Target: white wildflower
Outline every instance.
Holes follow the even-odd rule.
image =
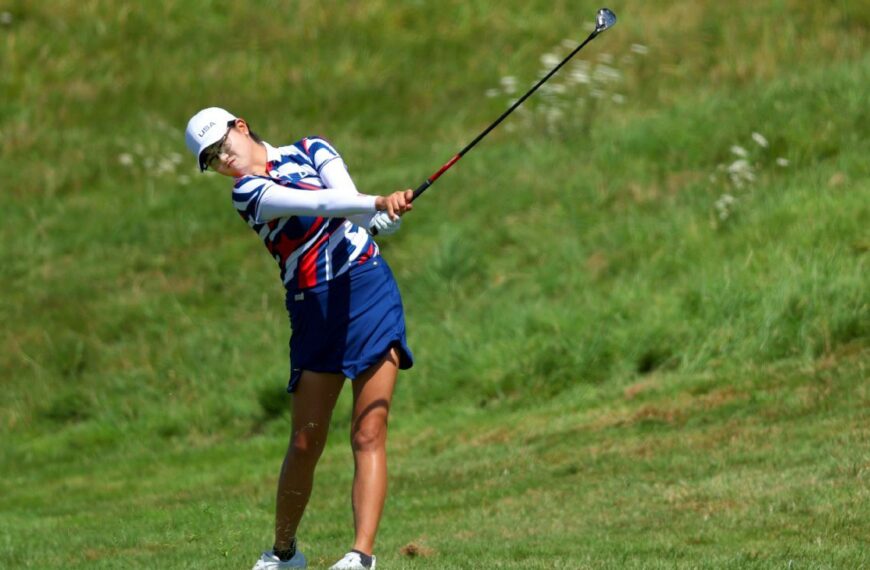
[[[545,68],[549,69],[556,66],[561,60],[556,54],[548,53],[543,55],[540,59],[541,63]]]
[[[748,161],[744,159],[738,159],[727,167],[727,172],[730,180],[733,186],[738,189],[742,189],[747,184],[755,181],[755,176],[752,167]]]
[[[579,44],[576,40],[567,38],[562,40],[561,45],[567,49],[571,50],[573,51]]]
[[[123,153],[118,156],[118,162],[122,165],[128,167],[132,166],[134,161],[132,155],[128,153]]]
[[[617,93],[612,95],[612,101],[617,104],[623,104],[625,101],[625,96],[621,94]]]
[[[744,159],[740,159],[735,161],[727,167],[728,173],[737,173],[749,171],[751,167],[748,161]]]
[[[598,99],[602,98],[605,94],[603,90],[592,88],[594,89],[590,89],[589,94],[592,97]]]
[[[492,97],[496,97],[500,95],[501,91],[498,89],[492,88],[494,89],[489,89],[485,92],[486,96],[492,98]]]
[[[746,149],[738,145],[731,145],[730,150],[734,155],[739,156],[744,158],[748,156]]]
[[[589,84],[591,81],[590,72],[590,63],[584,60],[578,60],[572,67],[569,75],[572,81],[578,84]]]
[[[175,168],[175,165],[171,159],[167,157],[163,157],[158,162],[155,174],[160,175],[174,172]]]
[[[649,50],[647,46],[640,44],[635,43],[631,45],[631,51],[640,55],[644,55],[648,54]]]
[[[600,53],[598,56],[598,61],[603,62],[601,63],[609,64],[613,63],[614,58],[611,54],[607,53]]]
[[[13,21],[13,17],[12,13],[8,11],[3,11],[5,12],[0,13],[0,24],[10,26]]]
[[[787,158],[780,157],[776,159],[776,164],[781,167],[785,168],[785,167],[789,166],[790,162]]]
[[[597,65],[593,74],[593,79],[601,83],[605,83],[616,82],[620,80],[622,76],[620,71],[613,67],[603,64]]]
[[[761,134],[757,132],[753,132],[751,136],[752,136],[753,141],[763,148],[768,148],[769,144],[766,138]]]
[[[516,91],[517,81],[515,77],[511,76],[506,76],[501,78],[500,82],[502,87],[507,94],[512,94]]]
[[[731,194],[724,194],[715,202],[714,206],[718,213],[720,220],[726,220],[733,212],[735,208],[737,200]]]
[[[729,179],[732,185],[739,190],[745,186],[754,182],[755,180],[755,174],[752,169],[752,166],[748,160],[741,158],[729,164],[727,170]]]

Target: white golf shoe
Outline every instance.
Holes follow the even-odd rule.
[[[253,567],[252,570],[277,570],[289,568],[307,568],[307,563],[306,558],[298,549],[290,560],[282,561],[272,552],[263,552],[260,558]]]
[[[330,570],[374,570],[376,563],[376,556],[371,556],[371,566],[364,566],[363,564],[361,555],[356,552],[352,551],[347,553],[344,557],[332,566],[331,565]]]

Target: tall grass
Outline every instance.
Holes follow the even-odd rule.
[[[586,136],[547,137],[519,120],[515,132],[498,131],[428,194],[405,233],[383,246],[402,279],[415,343],[422,349],[416,403],[484,392],[490,398],[538,387],[552,394],[577,382],[622,378],[661,366],[697,371],[724,360],[768,362],[787,357],[811,358],[867,334],[866,289],[862,285],[867,218],[865,81],[870,73],[860,47],[867,16],[846,3],[831,10],[805,6],[781,20],[775,8],[736,10],[674,4],[667,7],[627,6],[619,25],[590,48],[590,57],[635,43],[649,45],[643,64],[624,70],[624,105],[602,108]],[[591,10],[562,2],[543,15],[532,9],[457,3],[449,19],[429,5],[375,6],[342,10],[299,4],[293,16],[307,23],[290,32],[272,12],[290,14],[285,4],[249,13],[227,4],[196,11],[186,4],[132,5],[112,10],[99,2],[15,5],[3,33],[8,50],[2,113],[6,215],[4,223],[4,368],[9,371],[8,427],[38,417],[84,419],[103,414],[137,416],[156,395],[185,400],[202,391],[229,395],[260,378],[282,376],[285,329],[272,269],[226,207],[217,178],[197,176],[181,144],[182,124],[193,108],[217,102],[245,115],[271,140],[323,131],[343,150],[361,188],[376,192],[415,183],[499,108],[483,94],[506,71],[533,81],[538,53],[559,38],[574,37]],[[738,193],[709,181],[734,147],[758,131],[770,140],[766,164],[751,187]],[[716,201],[726,190],[736,195],[727,224],[717,218]],[[492,42],[470,42],[486,29]],[[774,156],[789,161],[786,168],[773,166]]]

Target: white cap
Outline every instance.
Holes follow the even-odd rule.
[[[200,170],[204,171],[207,165],[202,163],[201,154],[204,149],[217,142],[226,134],[228,123],[237,119],[236,117],[224,109],[216,107],[212,107],[201,110],[189,120],[185,135],[185,139],[187,146],[196,157]]]

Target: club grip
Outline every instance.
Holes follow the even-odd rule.
[[[415,200],[430,186],[432,182],[428,179],[419,186],[414,190],[411,200],[412,203]]]

